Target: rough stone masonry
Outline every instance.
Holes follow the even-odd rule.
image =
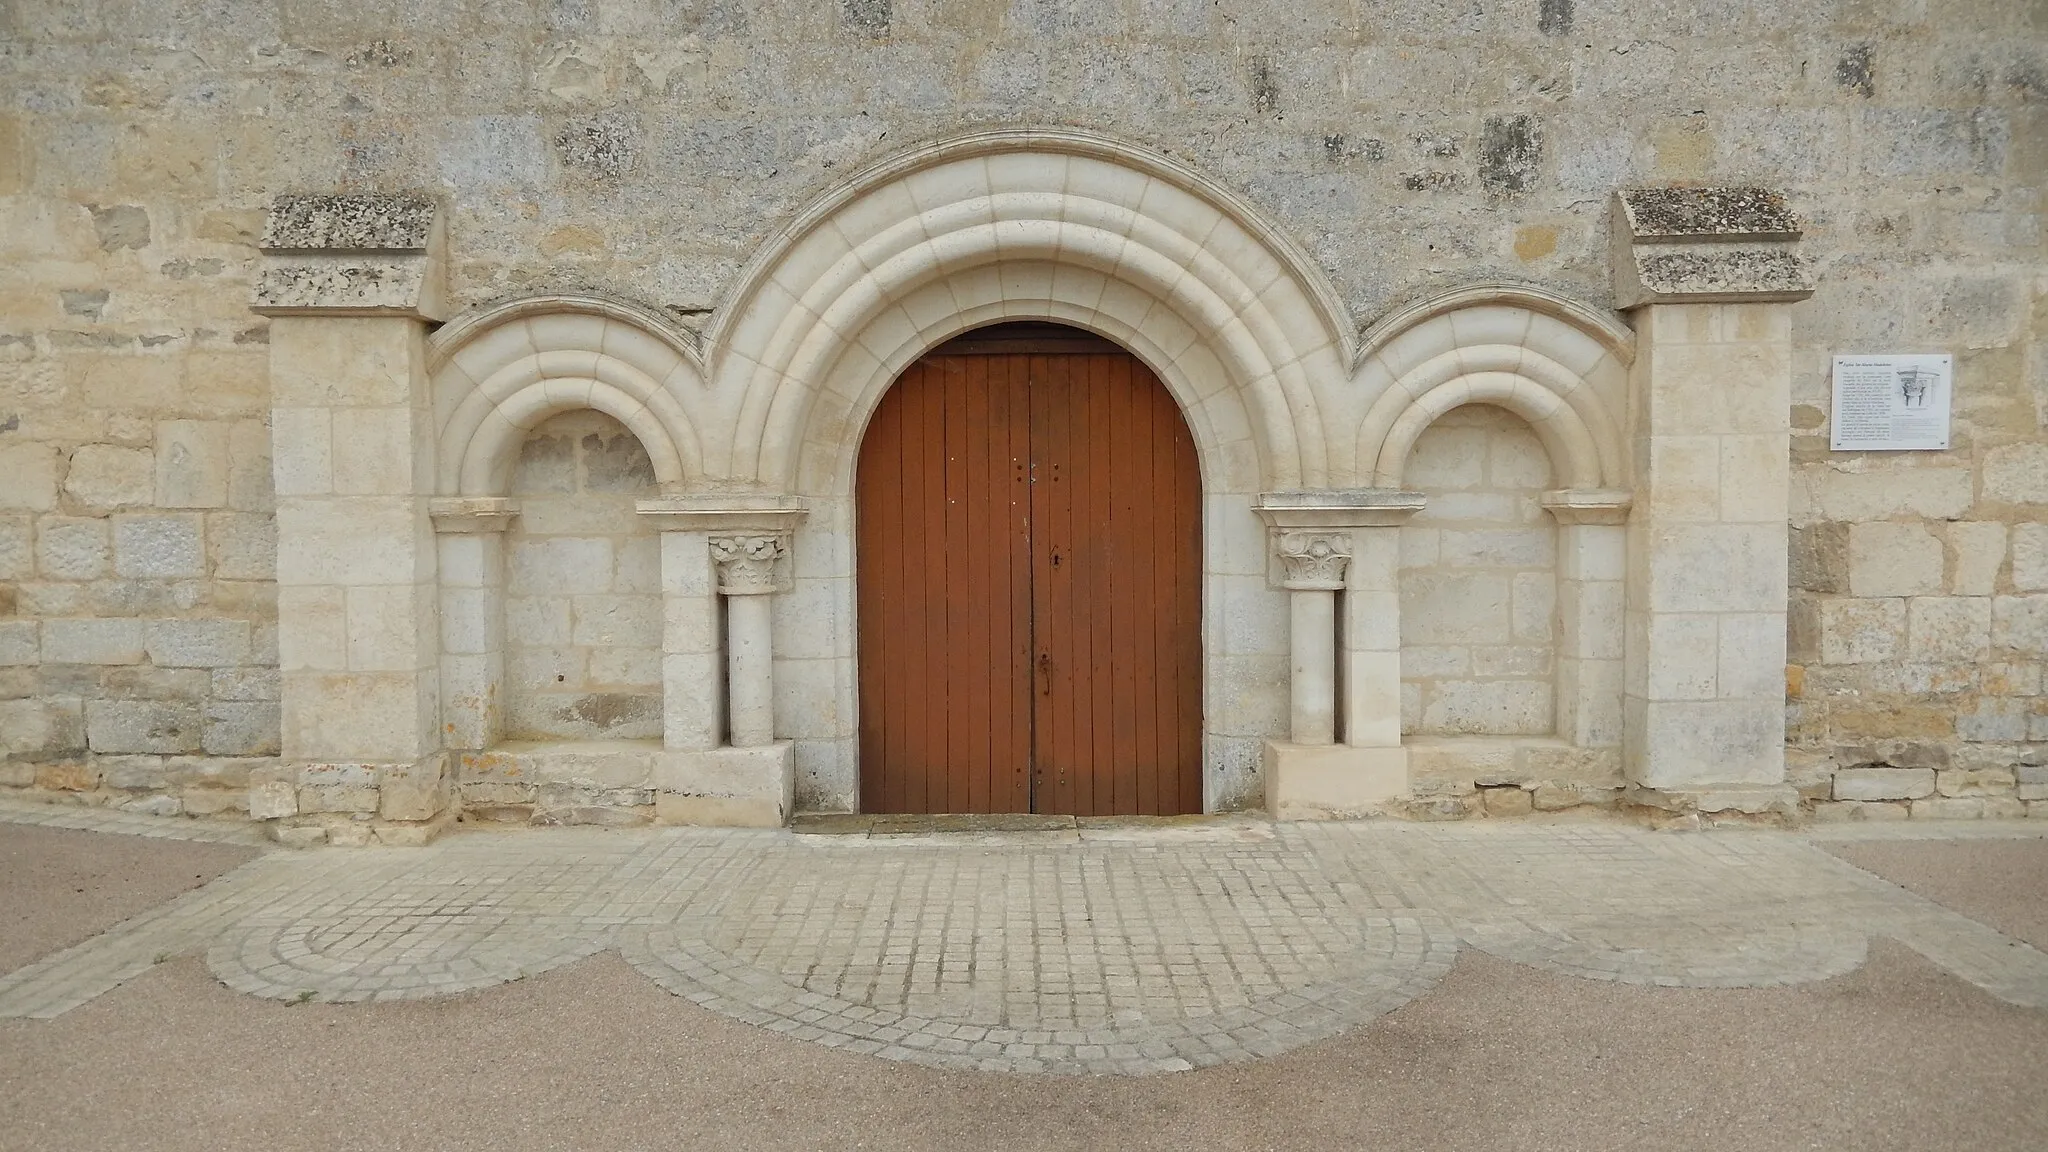
[[[913,143],[998,126],[1095,128],[1194,168],[1241,198],[1309,256],[1358,332],[1412,303],[1472,283],[1524,283],[1612,314],[1611,201],[1620,188],[1775,188],[1801,219],[1814,292],[1790,310],[1786,774],[1815,818],[2048,816],[2048,229],[2048,8],[2015,0],[1574,3],[1570,0],[1212,3],[1207,0],[949,0],[302,3],[25,2],[0,9],[0,786],[58,799],[188,817],[239,814],[264,797],[338,828],[379,811],[378,775],[345,762],[281,777],[278,534],[270,320],[253,312],[267,212],[280,194],[408,192],[442,207],[448,315],[513,296],[582,292],[642,302],[692,332],[717,315],[748,261],[847,174]],[[1468,414],[1424,434],[1414,457],[1433,503],[1402,535],[1406,713],[1410,735],[1525,735],[1554,731],[1556,546],[1540,531],[1543,458],[1511,418]],[[652,533],[619,509],[646,476],[611,427],[571,423],[524,448],[519,482],[572,520],[592,508],[620,513],[579,535],[533,520],[514,527],[512,673],[522,734],[644,741],[653,731]],[[1941,452],[1839,453],[1828,449],[1831,355],[1945,351],[1956,358],[1952,448]],[[1417,811],[1460,816],[1613,799],[1621,781],[1610,765],[1583,780],[1452,770]],[[608,806],[652,812],[640,780],[525,781],[457,780],[501,818],[593,818]],[[345,199],[332,217],[303,221],[313,248],[375,244],[408,221],[352,221]],[[851,802],[831,771],[799,756],[795,803],[828,810]],[[571,591],[526,586],[553,555],[596,557]],[[1219,804],[1256,803],[1255,765],[1236,762]],[[363,654],[381,642],[360,613],[342,642]],[[347,451],[330,462],[338,483],[375,461]],[[1478,618],[1459,597],[1499,586]],[[1474,519],[1445,527],[1460,498]]]

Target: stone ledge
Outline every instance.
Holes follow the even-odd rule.
[[[1261,493],[1252,509],[1273,529],[1307,529],[1382,526],[1399,526],[1424,507],[1426,497],[1419,491],[1385,488],[1296,490]]]
[[[1616,194],[1611,259],[1616,307],[1623,309],[1665,303],[1767,302],[1802,300],[1813,294],[1813,264],[1795,248],[1803,228],[1780,192],[1759,188],[1696,188],[1692,189],[1624,189]]]
[[[356,252],[381,251],[423,252],[429,247],[438,209],[432,198],[419,195],[374,193],[345,195],[287,194],[273,200],[260,247],[267,252],[346,251]]]
[[[262,245],[265,261],[252,292],[251,310],[270,316],[392,316],[433,320],[446,319],[449,311],[443,282],[443,234],[438,207],[432,199],[420,196],[374,195],[285,195],[273,200]]]

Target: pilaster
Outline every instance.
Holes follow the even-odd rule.
[[[450,789],[441,731],[438,548],[426,505],[434,472],[434,445],[424,346],[427,322],[444,318],[440,221],[434,202],[414,195],[280,196],[270,211],[252,310],[271,317],[272,451],[277,504],[282,753],[280,770],[251,786],[252,815],[321,826],[334,842],[362,842],[370,833],[390,842],[422,843],[449,814]]]
[[[1635,505],[1627,530],[1623,757],[1635,800],[1677,810],[1789,811],[1795,797],[1784,781],[1784,674],[1789,466],[1790,303],[1812,294],[1810,269],[1795,245],[1802,228],[1779,194],[1761,189],[1626,190],[1618,199],[1615,230],[1617,299],[1631,314],[1639,342],[1632,369]]]

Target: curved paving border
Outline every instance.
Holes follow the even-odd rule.
[[[1175,1071],[1276,1054],[1337,1033],[1394,1010],[1434,987],[1449,970],[1457,949],[1454,936],[1426,913],[1380,918],[1368,926],[1357,953],[1341,959],[1333,979],[1214,1014],[1084,1030],[986,1026],[893,1012],[801,989],[760,968],[737,961],[707,942],[715,926],[700,921],[627,931],[620,939],[621,954],[637,969],[663,987],[711,1010],[802,1039],[881,1057],[955,1069],[1078,1074],[1146,1074]]]

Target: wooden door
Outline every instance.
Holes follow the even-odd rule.
[[[1117,346],[1075,330],[1043,325],[1007,325],[975,333],[937,349],[908,369],[882,401],[863,440],[857,477],[861,796],[868,812],[1032,812],[1086,815],[1200,812],[1200,483],[1192,440],[1172,396],[1143,364]]]

